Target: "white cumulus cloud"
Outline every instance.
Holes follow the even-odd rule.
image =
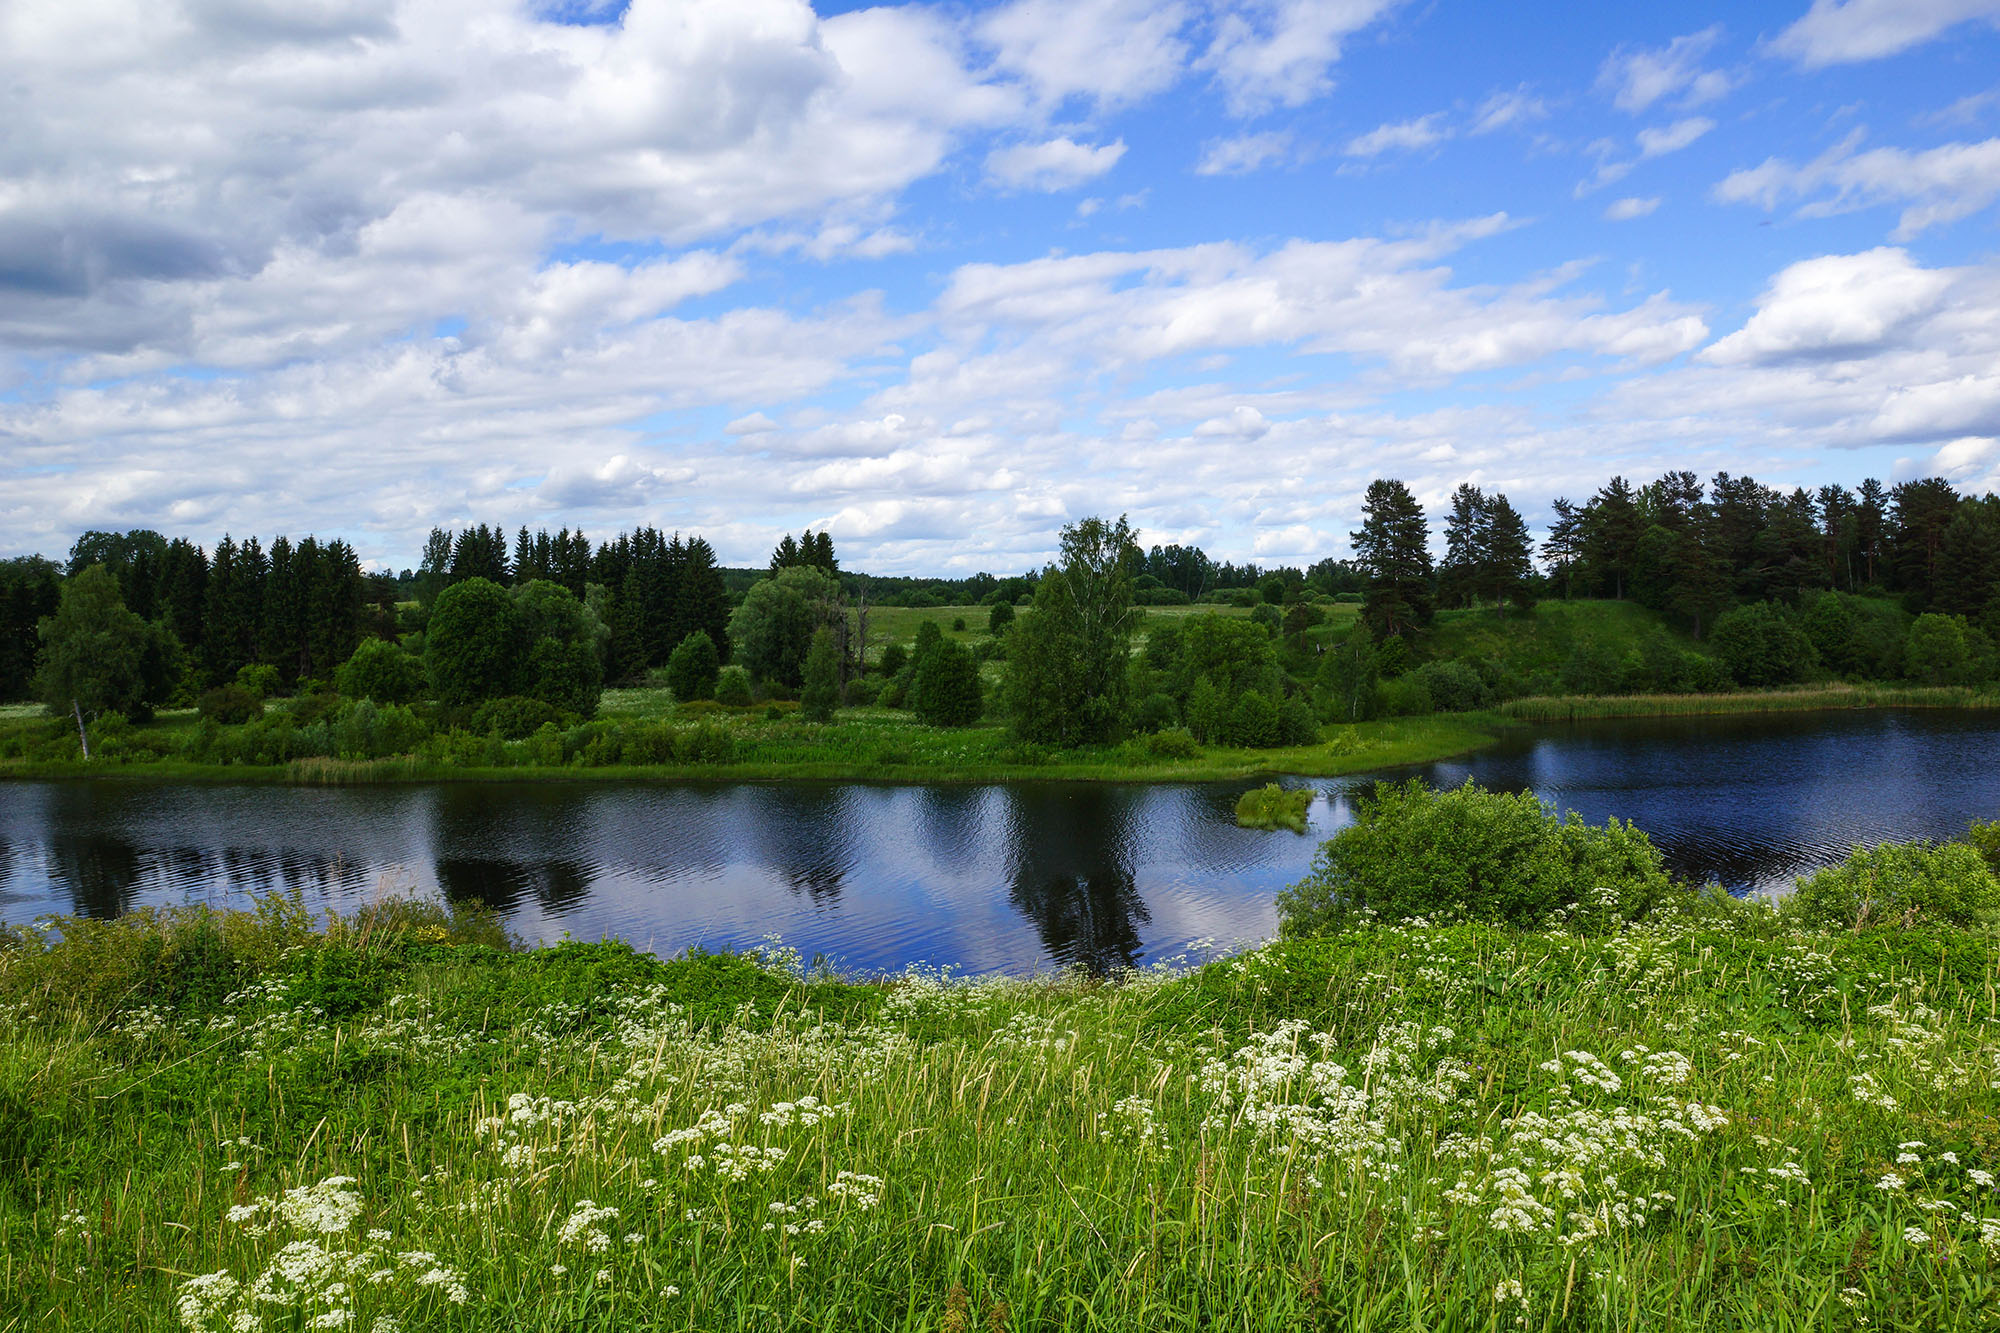
[[[2000,28],[2000,0],[1814,0],[1809,11],[1781,33],[1772,44],[1774,49],[1809,68],[1883,58],[1929,41],[1965,22],[1981,20]]]
[[[1122,140],[1100,145],[1079,144],[1066,136],[1040,143],[1015,145],[995,150],[985,159],[988,177],[1004,187],[1052,192],[1073,188],[1109,172],[1127,150]]]

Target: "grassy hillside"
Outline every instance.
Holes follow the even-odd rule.
[[[781,954],[658,961],[609,944],[508,952],[479,921],[395,906],[321,935],[282,901],[253,917],[134,918],[13,936],[0,960],[0,1327],[65,1329],[1000,1330],[1991,1329],[2000,1303],[2000,1067],[1992,939],[1972,936],[1785,936],[1768,919],[1670,919],[1613,937],[1381,927],[1109,985],[1074,977],[961,985],[921,972],[882,985],[799,978]]]
[[[1557,680],[1565,663],[1580,646],[1592,643],[1615,658],[1643,657],[1649,642],[1669,644],[1675,651],[1699,651],[1701,647],[1687,634],[1671,626],[1663,616],[1631,602],[1578,600],[1537,602],[1528,613],[1496,614],[1489,610],[1440,611],[1424,648],[1426,658],[1492,662],[1524,680]]]

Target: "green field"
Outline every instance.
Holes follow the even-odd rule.
[[[1068,977],[959,984],[926,972],[878,983],[799,978],[784,954],[657,961],[609,944],[508,952],[482,922],[395,906],[324,933],[280,901],[254,917],[131,918],[15,935],[0,958],[0,1329],[43,1329],[1006,1330],[1991,1330],[2000,1307],[2000,1016],[1990,935],[1790,935],[1764,913],[1674,915],[1607,937],[1458,928],[1376,928],[1108,983]]]

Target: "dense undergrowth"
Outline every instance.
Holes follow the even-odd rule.
[[[959,984],[930,972],[870,983],[802,975],[786,952],[657,960],[614,943],[511,949],[490,919],[394,901],[329,925],[278,899],[247,915],[191,910],[13,931],[0,961],[0,1328],[1123,1329],[1994,1328],[2000,1307],[2000,1014],[1993,936],[1965,930],[1799,934],[1771,912],[1688,896],[1613,934],[1374,925],[1110,982],[1072,976]]]

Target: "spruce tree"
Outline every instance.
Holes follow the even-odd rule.
[[[1531,580],[1533,573],[1531,541],[1526,523],[1504,494],[1496,492],[1486,500],[1485,542],[1479,573],[1479,591],[1498,609],[1511,600],[1517,607],[1526,607],[1531,599]]]
[[[1423,509],[1408,488],[1399,480],[1379,479],[1370,483],[1365,496],[1363,528],[1350,534],[1357,560],[1368,576],[1363,615],[1378,638],[1408,634],[1430,623],[1433,613],[1431,581],[1432,568]]]
[[[1488,501],[1478,486],[1462,482],[1453,493],[1451,510],[1445,526],[1445,556],[1438,569],[1440,599],[1450,607],[1469,606],[1480,593],[1484,580],[1482,572],[1488,558],[1489,530]]]

